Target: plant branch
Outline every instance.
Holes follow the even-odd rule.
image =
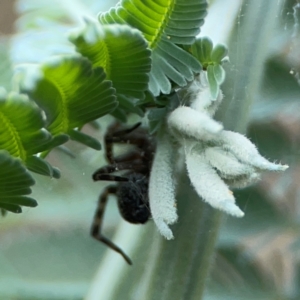
[[[111,292],[108,296],[105,292],[107,285],[96,278],[92,286],[94,297],[88,297],[87,300],[95,300],[101,297],[108,300],[125,298],[134,300],[141,299],[149,300],[154,299],[168,300],[175,299],[184,299],[199,300],[203,295],[212,259],[222,217],[221,213],[202,202],[192,189],[183,170],[181,183],[178,189],[178,208],[179,218],[178,223],[171,227],[175,237],[174,241],[166,241],[158,233],[153,224],[149,224],[136,230],[134,235],[127,236],[126,248],[134,244],[133,250],[130,254],[134,262],[133,270],[125,265],[115,275],[110,275],[114,280],[110,287]],[[227,81],[225,87],[226,100],[218,116],[219,120],[225,123],[225,128],[241,132],[246,131],[250,110],[258,91],[268,50],[267,44],[268,38],[273,32],[276,22],[276,16],[281,8],[283,1],[267,0],[259,3],[255,1],[245,0],[238,18],[237,30],[233,32],[233,46],[230,50],[231,70],[227,71]],[[100,274],[112,274],[107,260],[106,269],[99,269]],[[207,16],[215,21],[219,21],[218,8],[214,14]],[[235,6],[228,6],[232,11],[232,19],[239,10]],[[221,1],[214,1],[215,5],[221,5]],[[223,37],[222,42],[226,41],[229,37]],[[231,27],[235,24],[231,19]],[[220,28],[220,22],[216,22]],[[227,33],[232,32],[228,28]]]

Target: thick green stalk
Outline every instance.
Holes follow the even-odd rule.
[[[275,27],[277,25],[280,13],[284,4],[283,0],[274,1],[270,0],[259,1],[245,0],[239,15],[236,28],[232,35],[229,49],[230,57],[230,62],[226,70],[226,75],[227,81],[223,91],[225,95],[225,100],[218,112],[219,119],[223,121],[227,129],[245,133],[249,119],[249,115],[252,105],[256,99],[264,71],[264,65],[270,49],[270,42],[276,33]]]
[[[114,253],[110,252],[105,259],[86,299],[91,300],[101,299],[112,300],[125,299],[136,300],[140,299],[149,300],[167,300],[180,299],[198,300],[202,298],[209,272],[222,215],[219,211],[212,209],[195,194],[183,170],[181,175],[182,179],[178,188],[178,208],[179,218],[178,223],[171,227],[175,237],[172,241],[165,240],[157,231],[153,222],[135,229],[123,223],[114,241],[128,252],[134,263],[133,267],[128,266]],[[262,1],[245,0],[243,8],[239,13],[237,29],[233,34],[235,40],[230,50],[230,69],[227,74],[227,82],[224,90],[225,102],[218,117],[225,124],[225,128],[245,133],[248,121],[250,109],[259,88],[265,60],[268,52],[267,37],[274,33],[275,18],[281,8],[283,1],[266,0]],[[237,8],[232,1],[216,0],[213,5],[225,5],[222,13],[226,16],[226,9],[232,9],[232,12],[238,12]],[[220,27],[220,15],[209,14],[207,18],[213,18],[216,24],[215,31]],[[112,264],[117,265],[118,269],[113,268]],[[228,15],[235,17],[234,13]],[[213,42],[219,42],[215,38]],[[221,40],[226,41],[228,37]],[[235,23],[230,20],[231,24]]]

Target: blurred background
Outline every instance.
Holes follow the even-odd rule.
[[[300,174],[300,74],[300,1],[288,0],[279,8],[276,36],[272,36],[264,46],[268,52],[255,101],[251,111],[251,120],[248,130],[248,135],[264,156],[271,160],[279,160],[291,166],[285,174],[265,174],[261,182],[255,186],[236,192],[237,203],[247,214],[242,221],[226,217],[219,237],[217,253],[205,299],[300,299],[300,190],[299,186]],[[32,209],[24,208],[21,215],[10,214],[0,218],[0,299],[83,299],[98,268],[106,248],[88,235],[99,194],[104,184],[92,182],[91,175],[98,167],[104,164],[103,153],[70,142],[66,145],[74,156],[67,155],[59,150],[52,151],[48,158],[51,164],[59,168],[62,175],[59,180],[34,175],[37,182],[33,189],[33,197],[38,200],[39,206]],[[32,0],[0,0],[0,85],[12,90],[12,70],[16,65],[24,63],[39,63],[51,55],[75,52],[67,39],[67,32],[80,24],[82,16],[95,18],[99,11],[105,11],[117,1],[80,1],[64,0],[60,1]],[[245,37],[240,34],[246,10],[240,9],[232,21],[234,25],[229,46],[230,61],[242,54],[236,45],[244,41]],[[114,201],[110,202],[106,214],[104,231],[111,237],[120,218]],[[83,129],[101,141],[106,125],[113,119],[106,117],[99,121],[100,130],[89,126]],[[228,63],[227,68],[228,74],[236,71],[234,63]],[[231,91],[225,85],[224,93]],[[229,77],[227,86],[232,86]],[[240,0],[226,0],[232,3]],[[246,64],[242,70],[248,70]]]

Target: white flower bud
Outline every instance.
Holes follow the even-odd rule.
[[[168,120],[168,124],[171,130],[173,130],[182,134],[187,136],[192,137],[198,140],[210,140],[214,137],[212,135],[218,134],[223,128],[223,126],[209,117],[205,114],[197,111],[189,107],[183,106],[177,108],[169,115]]]
[[[223,178],[238,177],[238,176],[249,175],[254,173],[254,169],[248,165],[243,163],[239,162],[235,156],[229,152],[224,150],[219,147],[210,147],[205,150],[205,156],[208,162],[216,169],[220,172],[220,176]]]
[[[254,172],[254,173],[247,175],[249,176],[244,176],[232,178],[223,178],[224,182],[229,186],[232,188],[241,189],[251,185],[255,183],[260,179],[260,175],[258,173]]]
[[[170,113],[167,120],[168,130],[184,149],[187,171],[192,184],[198,194],[202,199],[213,207],[221,210],[235,217],[241,217],[245,215],[235,203],[235,199],[232,192],[229,188],[243,188],[259,180],[259,173],[264,170],[275,171],[285,171],[289,166],[272,163],[260,155],[255,146],[244,136],[238,133],[223,130],[223,126],[212,118],[223,97],[221,91],[216,100],[212,100],[206,73],[202,72],[190,85],[180,91],[183,102],[189,105],[178,107]],[[171,145],[167,131],[164,137],[158,137],[158,146],[151,172],[149,188],[150,205],[153,218],[159,230],[167,239],[172,239],[173,235],[168,225],[173,224],[177,219],[175,203],[175,190],[172,171],[175,164],[173,158],[174,149]]]
[[[224,211],[236,217],[243,217],[244,213],[235,204],[235,199],[232,192],[228,188],[227,186],[218,175],[214,169],[207,162],[203,155],[200,155],[193,152],[187,152],[186,155],[186,164],[188,173],[191,181],[195,189],[199,196],[201,196],[204,201],[208,203],[213,207]]]
[[[190,107],[199,112],[202,112],[210,116],[214,115],[221,102],[222,102],[223,96],[222,92],[220,91],[218,96],[216,100],[211,99],[211,93],[208,81],[206,72],[201,72],[190,85],[187,89],[187,94],[189,97]]]
[[[219,140],[222,144],[222,148],[233,153],[240,161],[256,168],[260,170],[279,171],[285,171],[288,167],[287,165],[283,165],[272,163],[270,162],[259,154],[254,144],[251,143],[249,139],[242,135],[238,133],[229,131],[222,131],[219,136]]]

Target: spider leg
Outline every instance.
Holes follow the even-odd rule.
[[[109,174],[120,170],[128,169],[128,167],[126,168],[121,168],[123,167],[116,164],[112,164],[100,168],[93,173],[92,177],[94,181],[104,180],[111,181],[128,181],[128,179],[124,177],[111,174]]]
[[[139,122],[135,124],[132,127],[125,129],[117,131],[112,134],[113,137],[121,137],[132,132],[139,127],[140,127],[141,123],[142,122]]]
[[[145,142],[145,133],[140,131],[141,132],[134,132],[134,133],[121,136],[112,136],[105,138],[106,146],[108,145],[108,146],[114,143],[127,144],[135,145],[136,146],[140,148],[142,148]],[[107,149],[105,150],[111,150],[109,149],[105,148]]]
[[[123,137],[129,134],[141,125],[141,123],[139,122],[130,128],[122,130],[116,131],[116,124],[111,127],[110,127],[105,137],[105,151],[107,159],[111,164],[114,162],[113,155],[113,143],[117,142],[118,143],[127,142],[128,138]]]
[[[120,181],[124,182],[128,181],[128,178],[124,177],[111,174],[95,174],[97,175],[93,176],[93,180],[96,181],[113,181],[122,182]]]
[[[109,174],[117,171],[128,170],[133,170],[136,172],[140,173],[144,173],[147,169],[143,163],[142,161],[138,160],[134,161],[129,161],[117,164],[116,164],[105,166],[97,170],[93,175],[93,180],[96,181],[102,180],[115,181],[127,181],[129,180],[125,177]]]
[[[145,151],[140,151],[134,150],[131,152],[121,155],[118,156],[114,158],[114,164],[116,164],[119,170],[120,169],[126,169],[125,163],[131,165],[130,169],[136,172],[144,174],[148,174],[150,172],[149,167],[151,166],[152,162],[152,151],[149,155],[148,150],[147,148]]]
[[[132,262],[130,258],[123,252],[123,250],[116,245],[107,238],[102,235],[101,232],[103,220],[105,209],[108,199],[108,195],[111,194],[116,194],[117,190],[116,186],[111,185],[111,186],[106,187],[106,188],[103,193],[99,196],[99,199],[97,208],[93,221],[91,229],[91,233],[92,237],[101,242],[107,245],[108,247],[122,255],[128,264],[132,265]]]
[[[141,155],[140,151],[134,150],[131,151],[131,152],[124,154],[118,156],[114,158],[114,164],[124,163],[125,162],[136,161],[141,159]]]

